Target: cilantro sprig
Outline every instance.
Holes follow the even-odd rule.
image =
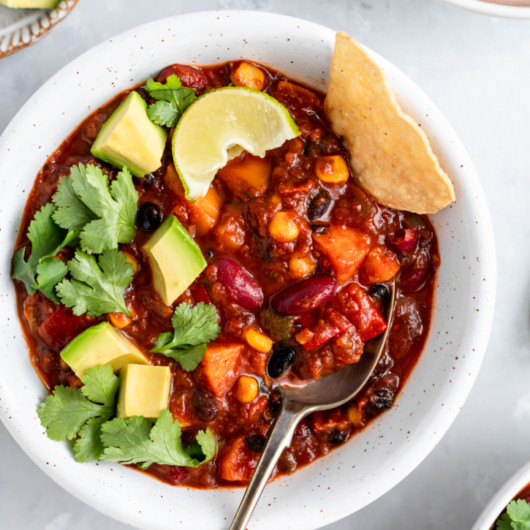
[[[169,75],[165,83],[156,82],[152,79],[148,80],[143,88],[146,89],[151,97],[157,100],[157,102],[149,105],[147,112],[149,119],[153,122],[158,125],[169,127],[174,127],[184,111],[197,97],[194,89],[183,87],[179,77],[175,75]]]
[[[108,249],[114,249],[118,247],[118,243],[129,243],[135,235],[135,219],[137,210],[138,194],[134,186],[130,172],[125,167],[118,174],[116,180],[109,184],[109,179],[98,166],[80,164],[71,168],[69,175],[64,177],[59,181],[57,190],[52,199],[57,209],[53,212],[53,220],[64,229],[79,233],[80,245],[85,252],[98,254]]]
[[[110,462],[119,462],[125,464],[139,464],[139,468],[146,469],[153,463],[170,465],[194,467],[212,459],[215,454],[216,444],[215,436],[210,429],[198,432],[194,443],[187,447],[183,446],[181,438],[181,429],[178,421],[174,420],[168,409],[162,411],[154,426],[150,420],[137,416],[129,418],[116,418],[102,426],[102,440],[105,447],[103,454],[103,459]]]
[[[37,211],[29,226],[27,236],[31,244],[31,253],[28,259],[25,259],[26,247],[21,248],[15,252],[12,262],[12,277],[23,282],[29,294],[34,294],[38,289],[54,302],[59,303],[54,291],[55,285],[67,274],[67,266],[60,260],[54,258],[58,251],[75,239],[75,233],[64,230],[55,223],[52,217],[54,209],[52,204],[47,204]]]
[[[87,462],[93,459],[99,459],[103,451],[103,447],[100,436],[101,425],[112,417],[115,412],[115,399],[119,384],[119,380],[109,365],[92,367],[82,379],[84,385],[80,388],[73,388],[60,385],[55,387],[52,395],[48,396],[38,409],[38,414],[42,424],[46,428],[48,437],[56,441],[69,440],[75,440],[74,447],[75,459],[80,462]]]
[[[50,438],[57,441],[74,440],[74,456],[77,462],[88,462],[92,460],[101,460],[131,464],[138,464],[143,470],[153,463],[195,467],[213,458],[216,448],[216,437],[209,429],[197,432],[196,441],[185,448],[182,443],[180,426],[168,410],[163,410],[154,424],[152,420],[137,416],[129,418],[114,418],[116,410],[116,396],[119,386],[119,378],[115,376],[110,365],[91,367],[82,379],[83,386],[79,388],[56,386],[52,395],[48,396],[38,409],[38,415]]]
[[[131,282],[134,274],[134,269],[123,253],[116,250],[107,250],[102,253],[97,261],[95,257],[76,249],[74,257],[66,264],[71,275],[71,279],[64,279],[55,287],[62,303],[73,310],[74,315],[81,315],[85,313],[92,316],[98,316],[105,313],[120,312],[130,316],[124,298],[124,291]]]
[[[507,512],[503,513],[496,526],[496,530],[530,530],[530,503],[529,503],[523,499],[512,500],[507,506],[506,511]]]
[[[183,369],[187,371],[193,371],[203,359],[208,342],[218,337],[220,330],[214,305],[200,303],[192,307],[186,303],[182,303],[177,306],[171,320],[174,331],[161,333],[155,343],[155,347],[150,351],[160,353],[179,362]]]

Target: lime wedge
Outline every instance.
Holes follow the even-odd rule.
[[[297,136],[301,133],[285,107],[272,97],[262,92],[244,87],[226,87],[208,92],[199,98],[186,109],[174,132],[172,143],[173,157],[176,169],[184,186],[188,199],[195,200],[205,195],[218,170],[226,165],[229,160],[239,155],[244,149],[253,155],[263,157],[266,151],[280,146],[286,141]]]

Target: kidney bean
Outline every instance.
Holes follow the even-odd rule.
[[[410,252],[414,250],[416,246],[418,239],[418,230],[414,228],[411,229],[401,229],[396,231],[391,235],[387,237],[389,241],[397,250],[405,252]]]
[[[420,252],[417,256],[413,264],[402,272],[400,279],[400,286],[403,293],[413,293],[419,291],[423,286],[428,276],[429,271],[430,259],[424,252]]]
[[[208,392],[202,389],[198,388],[194,390],[191,401],[196,415],[199,420],[207,422],[215,420],[219,412],[219,408],[215,398]]]
[[[263,304],[264,298],[263,291],[257,282],[242,267],[229,257],[220,257],[216,263],[218,280],[226,287],[234,302],[246,309],[257,309]]]
[[[287,347],[275,349],[269,359],[267,369],[268,373],[270,377],[275,378],[280,377],[290,366],[294,360],[296,351],[293,347]]]
[[[207,86],[207,79],[203,71],[188,65],[174,64],[162,70],[158,76],[158,82],[165,83],[170,75],[177,75],[180,79],[184,87],[189,87],[201,91]]]
[[[313,310],[331,298],[335,292],[337,284],[336,280],[329,275],[321,274],[302,281],[287,288],[277,293],[271,300],[272,306],[279,313],[290,315],[298,315]]]

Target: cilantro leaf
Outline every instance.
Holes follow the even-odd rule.
[[[169,332],[161,333],[155,343],[155,347],[151,351],[165,355],[180,363],[183,369],[187,371],[193,371],[201,361],[206,351],[206,343],[218,337],[220,330],[214,305],[200,303],[192,307],[186,303],[182,303],[177,306],[171,320],[174,329],[173,333]]]
[[[195,89],[184,87],[183,88],[179,77],[175,75],[170,75],[164,83],[157,82],[150,78],[144,87],[152,98],[156,99],[157,103],[149,105],[147,113],[149,118],[156,124],[168,127],[174,127],[184,111],[196,98]]]
[[[507,506],[506,512],[501,517],[497,524],[497,530],[530,530],[530,503],[529,503],[522,499],[512,500]]]
[[[37,266],[36,273],[36,281],[37,287],[47,298],[56,303],[59,304],[59,300],[55,292],[55,287],[65,276],[68,270],[66,264],[59,259],[50,258],[46,258]]]
[[[137,208],[138,194],[134,186],[130,172],[125,168],[118,173],[116,180],[109,184],[109,179],[98,166],[80,164],[71,168],[69,175],[62,178],[52,199],[57,208],[54,214],[53,218],[58,225],[71,231],[78,232],[82,249],[88,253],[99,253],[108,249],[116,249],[119,243],[129,243],[135,235],[135,219]]]
[[[178,420],[173,420],[172,414],[167,409],[162,411],[154,426],[150,420],[137,416],[129,418],[116,418],[104,424],[101,429],[101,438],[105,448],[102,455],[103,460],[128,464],[138,464],[143,469],[147,469],[153,462],[158,464],[195,467],[212,459],[215,453],[216,443],[215,437],[209,429],[199,432],[196,438],[196,442],[189,449],[183,446],[181,438],[181,430]],[[200,452],[196,450],[200,447]]]
[[[74,449],[76,460],[83,462],[100,457],[103,448],[100,438],[100,426],[114,414],[115,406],[115,398],[119,384],[119,380],[109,365],[92,367],[82,379],[84,385],[81,389],[77,388],[65,387],[61,385],[55,387],[52,395],[48,396],[39,407],[38,414],[42,424],[46,429],[48,437],[54,440],[72,440],[80,436],[75,442]]]
[[[57,285],[56,290],[62,303],[73,310],[74,315],[86,314],[93,316],[98,316],[105,313],[114,312],[121,312],[130,316],[125,303],[124,296],[125,288],[131,283],[134,273],[133,266],[127,260],[124,254],[116,250],[107,250],[102,253],[97,262],[95,257],[77,250],[73,259],[68,262],[67,266],[72,278],[63,280]]]
[[[26,246],[15,252],[12,262],[12,277],[23,282],[29,294],[33,294],[40,289],[51,301],[58,302],[54,290],[55,285],[66,275],[66,268],[62,266],[60,260],[51,260],[59,250],[71,242],[76,235],[72,232],[67,232],[59,227],[52,218],[54,210],[53,204],[49,203],[42,207],[35,215],[29,226],[27,236],[32,246],[30,257],[25,261]],[[52,264],[51,261],[57,262]]]

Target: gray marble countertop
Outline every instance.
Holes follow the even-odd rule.
[[[0,61],[0,131],[29,97],[47,79],[68,62],[102,40],[138,24],[177,13],[220,8],[256,9],[300,16],[338,30],[345,30],[390,60],[418,83],[446,115],[466,146],[480,176],[490,206],[497,243],[499,276],[496,315],[486,359],[468,401],[448,433],[425,461],[401,483],[377,501],[353,515],[326,528],[330,530],[362,529],[375,530],[445,529],[468,530],[489,498],[512,473],[530,459],[530,224],[528,220],[530,192],[530,21],[497,19],[463,11],[429,0],[196,0],[192,3],[175,0],[82,0],[70,16],[39,43]],[[7,530],[94,530],[119,530],[127,528],[79,502],[42,473],[17,446],[4,427],[0,425],[2,461],[0,468],[0,528]]]

